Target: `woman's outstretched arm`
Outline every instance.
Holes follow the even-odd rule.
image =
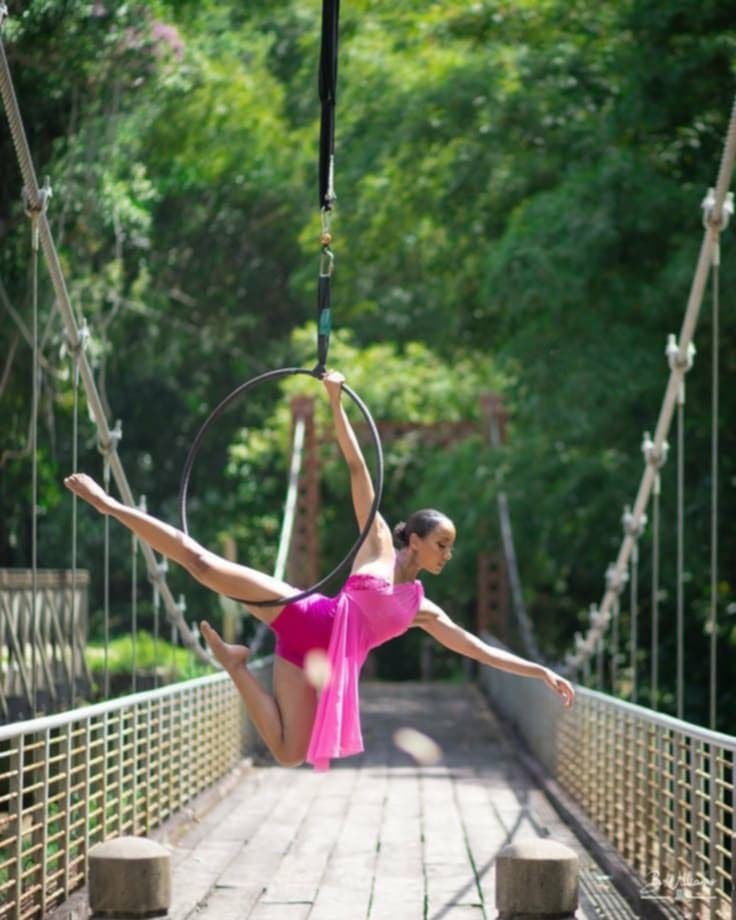
[[[508,652],[489,646],[478,637],[456,624],[436,603],[424,598],[412,625],[421,627],[443,645],[452,650],[484,664],[522,676],[542,679],[553,690],[560,696],[565,706],[569,708],[573,702],[575,694],[572,685],[562,677],[543,665],[527,660]]]

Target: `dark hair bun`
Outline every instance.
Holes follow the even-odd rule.
[[[397,523],[393,530],[394,543],[396,547],[402,547],[408,545],[408,539],[406,522],[401,522]]]

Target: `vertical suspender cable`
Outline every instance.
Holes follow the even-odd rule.
[[[76,659],[77,645],[77,562],[78,540],[78,512],[77,495],[73,492],[72,511],[72,536],[71,559],[72,578],[71,599],[71,656],[72,690],[70,704],[73,708],[76,701],[76,685],[77,663]],[[74,356],[73,381],[73,409],[72,432],[72,470],[75,474],[78,470],[78,430],[79,362],[78,355],[75,351]]]
[[[160,595],[158,589],[158,582],[153,586],[153,613],[154,617],[153,630],[153,640],[154,660],[153,664],[154,670],[154,688],[158,688],[158,645]]]
[[[31,518],[31,562],[32,576],[31,619],[32,691],[32,711],[34,718],[37,714],[38,681],[37,676],[37,644],[40,640],[38,624],[37,553],[38,489],[38,458],[37,454],[38,440],[39,376],[38,307],[38,257],[39,251],[38,212],[33,210],[31,218],[32,252],[32,332],[33,344],[32,367],[32,413],[30,438],[32,473]]]
[[[136,672],[137,668],[136,656],[137,634],[137,596],[138,588],[137,565],[137,546],[138,542],[135,534],[131,534],[131,628],[132,650],[131,683],[131,692],[136,693],[137,676]]]
[[[709,725],[712,730],[716,730],[717,655],[718,536],[717,532],[718,518],[718,459],[719,437],[718,425],[719,407],[719,283],[720,245],[717,241],[713,251],[712,280],[712,312],[713,316],[712,347],[712,416],[711,439],[711,516],[710,605],[709,621],[708,626],[710,637],[710,688]]]
[[[104,582],[103,610],[104,624],[104,661],[103,692],[105,700],[109,698],[109,614],[110,588],[110,515],[104,514],[104,558],[103,562]],[[105,492],[109,494],[110,480],[110,467],[107,457],[105,457],[103,475]]]
[[[651,673],[650,706],[656,710],[658,706],[658,677],[659,663],[658,659],[659,643],[659,576],[660,554],[660,503],[661,477],[659,472],[656,473],[653,488],[653,534],[652,557],[652,592],[651,596],[652,616],[651,651]]]
[[[611,685],[612,695],[616,696],[618,691],[618,662],[619,628],[620,604],[618,594],[616,594],[613,601],[612,618],[612,638],[611,661]]]
[[[676,588],[677,592],[676,611],[676,713],[678,718],[683,719],[684,703],[684,588],[684,447],[684,418],[685,384],[682,380],[678,394],[677,411],[678,428],[677,433],[677,537]]]
[[[176,624],[172,622],[170,625],[171,629],[171,642],[170,665],[171,672],[169,680],[173,683],[176,669],[176,648],[178,640],[176,626]]]
[[[638,561],[639,549],[637,541],[634,545],[631,556],[630,616],[631,614],[630,637],[631,696],[631,701],[637,703],[637,662],[638,640]]]

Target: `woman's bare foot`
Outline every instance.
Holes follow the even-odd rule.
[[[207,621],[201,621],[200,628],[203,635],[218,662],[229,672],[245,665],[250,654],[250,649],[246,646],[225,643],[219,635]]]
[[[89,503],[99,511],[104,514],[110,513],[112,502],[110,497],[95,481],[92,477],[82,473],[75,473],[64,478],[64,485],[71,491]]]

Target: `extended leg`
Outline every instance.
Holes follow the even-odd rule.
[[[201,622],[202,633],[216,658],[223,666],[235,684],[261,737],[278,762],[285,766],[297,766],[303,762],[307,750],[316,708],[316,692],[307,682],[301,669],[276,655],[274,661],[274,696],[268,693],[246,666],[248,651],[247,647],[224,643],[217,633],[205,620]]]
[[[209,551],[183,532],[140,510],[126,506],[107,495],[92,478],[84,474],[74,474],[65,479],[65,485],[100,511],[114,517],[154,549],[181,565],[196,579],[214,591],[231,597],[257,600],[272,600],[293,594],[295,590],[285,582],[251,568],[231,562]],[[282,606],[265,608],[255,607],[250,611],[268,624],[280,613]]]

